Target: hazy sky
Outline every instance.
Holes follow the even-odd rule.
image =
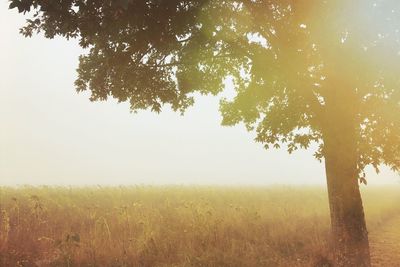
[[[1,1],[0,8],[0,184],[6,185],[27,184],[71,184],[75,185],[98,184],[142,184],[146,183],[179,184],[325,184],[325,175],[323,165],[314,159],[311,151],[300,151],[290,156],[283,150],[266,151],[261,145],[253,141],[254,135],[239,126],[229,128],[220,126],[220,116],[218,112],[218,98],[202,97],[184,116],[165,110],[159,115],[148,112],[130,113],[128,105],[114,102],[89,102],[87,94],[77,94],[73,86],[80,50],[76,42],[62,39],[46,40],[41,35],[27,40],[17,33],[25,18],[13,11],[7,10],[8,1]],[[400,183],[399,176],[385,169],[379,176],[369,172],[369,183]]]

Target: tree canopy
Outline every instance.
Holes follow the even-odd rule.
[[[90,90],[92,101],[105,100],[111,96],[121,102],[129,102],[132,110],[147,109],[159,112],[164,104],[170,104],[174,110],[183,111],[194,103],[193,92],[216,95],[224,89],[224,80],[229,77],[233,78],[236,94],[233,99],[222,99],[220,108],[224,125],[245,124],[248,129],[256,131],[256,139],[267,147],[285,144],[290,152],[300,148],[307,148],[313,141],[320,146],[315,155],[319,160],[324,157],[324,133],[341,124],[351,124],[357,144],[358,170],[361,175],[366,165],[371,165],[378,169],[382,163],[398,171],[400,167],[400,4],[397,0],[236,0],[207,1],[201,0],[110,0],[99,1],[79,0],[10,0],[10,7],[31,16],[21,31],[26,37],[41,31],[48,38],[59,36],[79,39],[79,43],[86,51],[81,57],[75,84],[78,91]]]

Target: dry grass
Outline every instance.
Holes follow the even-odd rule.
[[[289,187],[269,188],[173,187],[63,188],[31,187],[3,188],[0,193],[1,212],[0,229],[0,266],[9,266],[187,266],[329,266],[329,219],[326,192],[323,188],[293,188]],[[367,188],[363,192],[367,218],[370,230],[378,228],[393,217],[400,215],[400,188]]]

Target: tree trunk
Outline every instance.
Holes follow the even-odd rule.
[[[358,115],[360,111],[360,98],[357,93],[357,87],[341,77],[336,70],[341,67],[333,62],[328,72],[329,76],[326,90],[324,98],[325,102],[323,117],[321,124],[324,146],[323,152],[325,160],[325,164],[331,220],[333,253],[336,267],[371,267],[370,258],[368,235],[360,191],[359,186],[358,153],[357,142],[360,130],[357,113]]]
[[[357,161],[356,144],[354,136],[351,131],[347,131],[350,127],[346,127],[345,122],[341,121],[334,124],[331,126],[330,133],[325,135],[324,142],[325,162],[331,221],[335,266],[342,267],[371,267],[370,258],[368,236],[361,196],[359,188],[358,178]]]
[[[357,178],[347,172],[343,166],[338,165],[331,159],[326,159],[326,169],[332,230],[332,238],[334,250],[334,258],[337,266],[344,267],[370,267],[370,262],[368,236],[360,192]]]

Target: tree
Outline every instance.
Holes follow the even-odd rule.
[[[370,266],[368,237],[358,182],[366,182],[364,170],[370,164],[378,171],[383,164],[398,172],[400,165],[400,102],[399,77],[400,25],[400,4],[395,0],[325,0],[232,0],[216,1],[194,0],[110,0],[98,1],[76,0],[10,0],[10,8],[17,8],[20,13],[29,12],[30,18],[20,32],[26,36],[42,31],[47,38],[58,36],[79,39],[80,45],[88,51],[80,57],[76,87],[78,91],[90,90],[92,101],[107,100],[110,96],[122,102],[129,102],[132,110],[149,109],[159,113],[164,105],[169,105],[175,110],[182,112],[193,103],[193,92],[216,95],[224,89],[223,82],[227,76],[233,79],[237,96],[232,100],[222,99],[220,109],[223,116],[222,125],[245,124],[249,131],[255,131],[257,140],[267,148],[285,146],[290,153],[299,148],[309,148],[311,144],[316,144],[315,158],[325,162],[331,219],[334,259],[337,266]]]

